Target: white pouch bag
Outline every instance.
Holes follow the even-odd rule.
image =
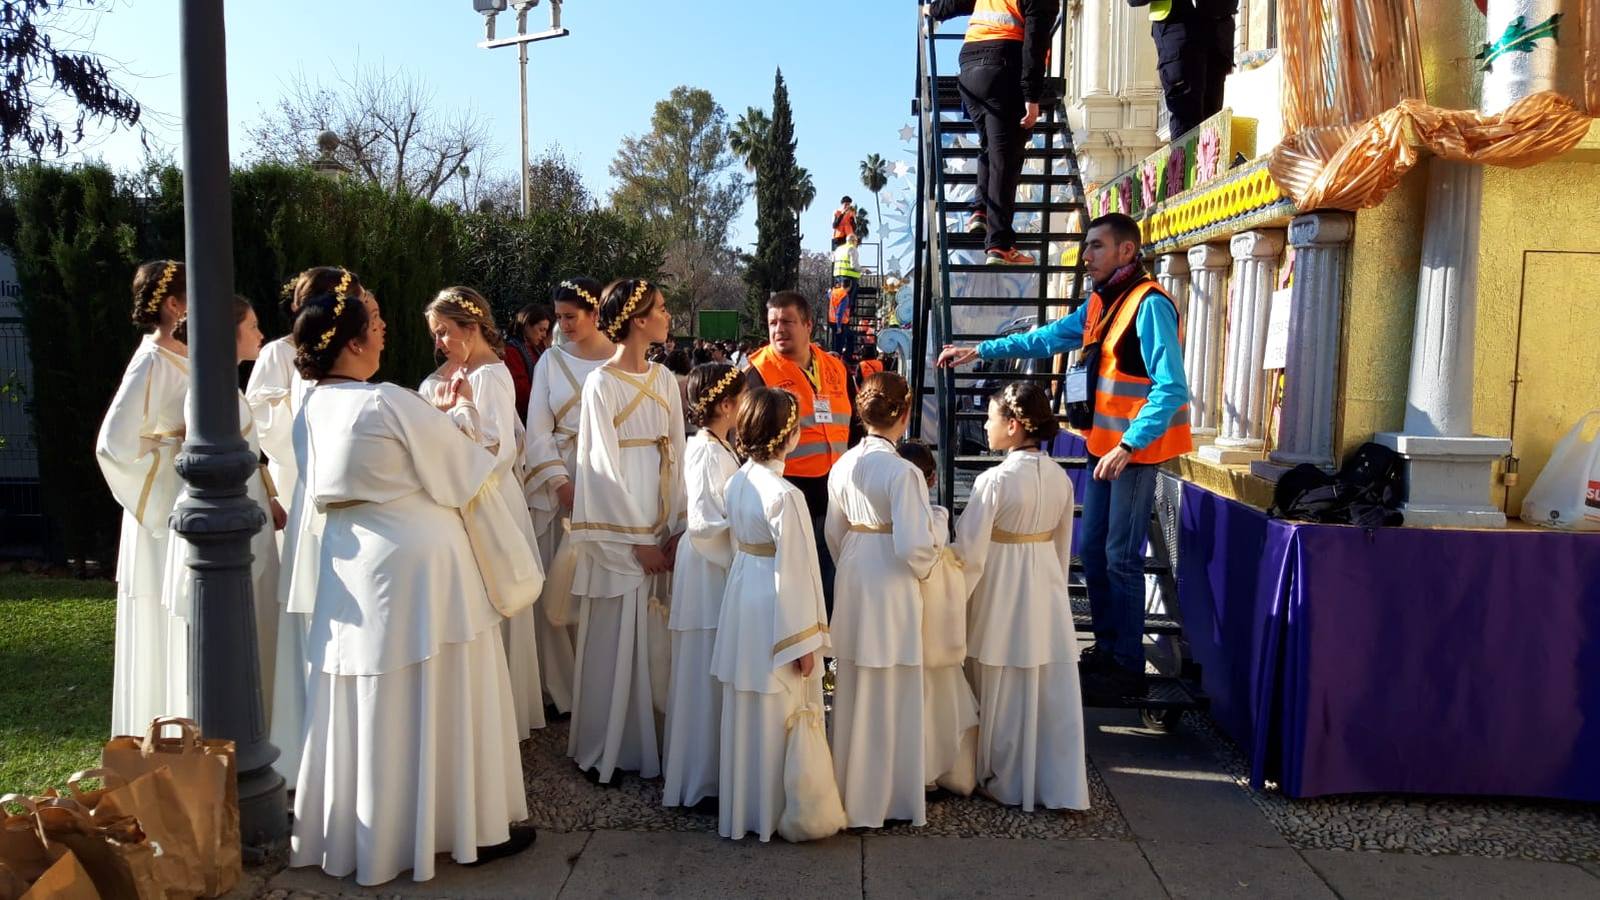
[[[543,589],[545,578],[538,556],[517,523],[499,488],[498,476],[491,476],[477,494],[459,512],[491,602],[502,616],[509,618],[536,603]]]
[[[546,576],[540,603],[547,621],[553,626],[562,627],[576,625],[578,620],[578,604],[572,594],[572,588],[577,560],[577,546],[570,538],[567,519],[562,518],[559,525],[561,533]]]
[[[848,822],[838,789],[831,753],[824,729],[821,705],[806,701],[788,717],[784,775],[785,805],[777,829],[780,836],[791,843],[796,843],[826,838],[845,828]],[[802,696],[811,696],[805,691],[806,679],[802,681]]]
[[[1561,529],[1580,531],[1600,531],[1600,408],[1583,416],[1556,446],[1549,460],[1525,498],[1521,510],[1523,522]]]
[[[920,583],[923,606],[922,636],[923,640],[923,668],[936,668],[964,664],[966,655],[967,605],[966,584],[961,561],[952,548],[946,546],[926,579]]]

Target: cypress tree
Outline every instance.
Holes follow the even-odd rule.
[[[746,273],[746,282],[750,290],[750,312],[757,322],[763,321],[765,299],[771,292],[796,288],[798,281],[800,238],[795,212],[796,206],[797,168],[793,116],[786,85],[780,70],[776,73],[772,112],[761,151],[756,155],[757,246]]]

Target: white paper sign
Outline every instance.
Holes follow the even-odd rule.
[[[1281,370],[1286,368],[1288,351],[1291,289],[1285,288],[1272,292],[1268,325],[1262,366],[1264,370]]]

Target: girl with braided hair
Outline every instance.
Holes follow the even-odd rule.
[[[732,425],[745,380],[737,368],[725,363],[705,363],[695,367],[688,376],[689,420],[700,428],[687,442],[684,465],[688,520],[685,540],[679,542],[672,583],[673,602],[668,624],[672,648],[670,682],[665,722],[663,806],[694,806],[717,795],[721,687],[709,673],[722,599],[733,554],[726,511],[725,488],[740,464],[730,444]]]
[[[850,826],[879,828],[889,819],[925,825],[925,792],[944,772],[928,771],[926,751],[935,722],[925,715],[926,695],[935,684],[925,677],[923,654],[923,599],[920,585],[941,557],[947,536],[937,532],[925,478],[915,465],[901,457],[895,448],[908,426],[913,397],[904,378],[894,373],[877,373],[866,379],[855,400],[868,436],[840,458],[829,474],[825,538],[837,566],[831,635],[837,664],[832,746],[835,771]],[[977,723],[969,691],[966,705],[972,720],[958,731],[939,735],[940,740],[959,744],[961,733]],[[950,666],[957,682],[960,670]]]
[[[138,266],[133,281],[133,322],[144,332],[102,422],[94,450],[107,485],[123,511],[116,575],[118,583],[111,734],[141,734],[153,718],[164,715],[176,693],[187,694],[186,682],[172,683],[166,663],[170,646],[186,639],[186,631],[163,610],[162,599],[169,540],[168,521],[184,482],[173,465],[185,435],[185,403],[188,386],[187,346],[173,335],[187,308],[184,263],[157,259]]]
[[[610,360],[589,374],[582,388],[571,537],[577,551],[571,590],[579,602],[574,700],[568,751],[581,770],[600,783],[610,783],[617,770],[634,771],[646,779],[661,775],[657,712],[664,709],[670,654],[667,626],[671,567],[686,519],[682,470],[685,441],[682,405],[676,380],[666,368],[646,359],[650,345],[666,341],[671,320],[662,293],[646,279],[625,279],[611,284],[601,296],[599,325],[617,346]]]
[[[552,293],[557,325],[565,341],[543,352],[535,364],[526,415],[525,498],[531,514],[541,561],[549,577],[540,603],[536,607],[542,684],[555,714],[564,716],[572,710],[576,623],[570,576],[575,545],[568,543],[568,522],[573,508],[577,442],[581,412],[581,390],[589,374],[612,358],[616,347],[597,324],[602,286],[591,278],[577,277],[560,282]]]
[[[537,545],[523,490],[524,425],[516,410],[515,388],[510,371],[502,358],[505,347],[487,299],[470,287],[459,286],[442,289],[423,311],[438,354],[445,360],[418,388],[425,399],[445,396],[455,375],[462,374],[471,385],[478,442],[496,459],[490,482],[504,497],[523,538],[532,549]],[[546,725],[538,653],[537,622],[542,618],[536,603],[501,622],[519,738],[524,738]]]
[[[985,430],[990,448],[1007,454],[1001,464],[978,475],[957,528],[956,550],[962,560],[969,594],[967,652],[980,707],[977,783],[998,802],[1023,808],[1088,809],[1089,803],[1075,629],[1067,596],[1074,508],[1074,487],[1059,464],[1041,452],[1041,446],[1059,430],[1048,395],[1036,383],[1010,383],[990,398]]]
[[[784,778],[788,723],[791,715],[808,703],[821,710],[821,654],[829,645],[827,615],[810,512],[801,491],[783,478],[784,460],[800,441],[799,401],[781,388],[749,388],[739,402],[734,428],[736,444],[747,459],[729,481],[725,497],[734,555],[721,607],[710,669],[722,688],[719,760],[719,834],[735,840],[752,833],[766,843],[777,829],[786,804]]]
[[[310,297],[295,320],[296,365],[310,385],[295,423],[295,449],[301,475],[300,504],[320,514],[320,523],[286,539],[285,566],[297,583],[289,591],[290,611],[310,616],[303,753],[296,786],[290,866],[318,866],[335,878],[353,874],[361,885],[381,885],[409,869],[417,882],[433,878],[438,853],[467,864],[510,854],[533,843],[532,831],[509,826],[528,817],[516,723],[499,621],[459,511],[482,493],[498,462],[478,441],[472,383],[459,371],[431,403],[403,386],[368,381],[378,370],[386,334],[376,302],[347,271],[330,292]]]

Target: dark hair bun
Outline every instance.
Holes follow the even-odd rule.
[[[613,341],[622,341],[628,337],[632,319],[645,315],[651,308],[660,290],[646,279],[621,279],[607,286],[602,296],[599,311],[599,324],[602,331]]]
[[[186,297],[186,268],[183,262],[162,259],[145,262],[136,269],[132,284],[132,322],[144,331],[151,331],[160,325],[160,311],[167,297]]]
[[[295,364],[303,379],[316,380],[326,377],[340,354],[351,340],[364,334],[370,317],[362,300],[363,288],[352,272],[347,282],[342,276],[334,289],[305,299],[294,323],[292,334],[296,349]]]

